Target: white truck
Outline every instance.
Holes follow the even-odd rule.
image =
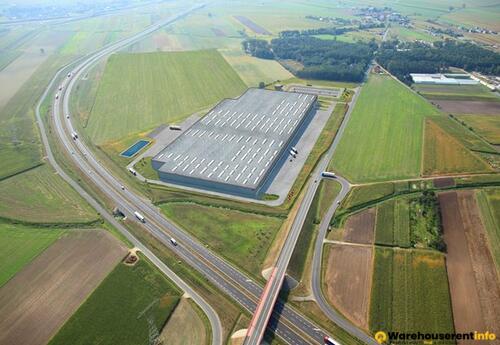
[[[336,174],[332,172],[324,171],[321,173],[322,177],[332,178],[336,178]]]
[[[78,134],[77,133],[73,131],[71,134],[72,139],[75,140],[78,138]]]
[[[134,213],[135,216],[140,222],[145,223],[145,219],[143,215],[136,211]]]
[[[135,176],[137,176],[137,172],[132,168],[127,169],[129,170],[129,172]]]

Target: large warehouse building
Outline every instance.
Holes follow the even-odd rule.
[[[249,197],[257,197],[263,192],[288,156],[294,142],[298,139],[310,120],[316,99],[314,95],[265,90],[252,88],[236,99],[225,99],[154,157],[152,161],[153,168],[158,171],[161,180],[171,183]]]

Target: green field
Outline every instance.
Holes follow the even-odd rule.
[[[149,344],[149,330],[148,319],[151,319],[153,325],[160,331],[179,301],[181,291],[168,280],[142,256],[137,264],[131,267],[121,263],[112,271],[48,344],[54,345],[59,344],[63,345],[70,344],[76,345],[99,344],[120,344],[124,345]]]
[[[498,271],[500,271],[500,189],[496,188],[497,189],[488,189],[477,191],[477,199],[481,212],[482,220],[487,232],[488,240],[493,257]]]
[[[396,38],[402,41],[412,41],[419,40],[429,42],[433,42],[439,39],[427,33],[416,29],[411,29],[403,27],[392,27],[389,32],[390,38]]]
[[[10,279],[20,270],[42,252],[63,234],[65,230],[56,229],[27,227],[23,226],[4,223],[0,223],[0,245],[3,249],[0,253],[0,287]]]
[[[167,217],[198,238],[201,242],[255,276],[260,276],[261,266],[272,242],[282,223],[282,219],[226,209],[199,205],[190,203],[169,203],[161,205],[161,209]]]
[[[215,104],[224,98],[239,96],[247,87],[222,56],[215,50],[204,51],[133,54],[115,54],[110,57],[98,89],[94,107],[87,125],[87,130],[95,143],[100,144],[110,141],[116,141],[132,134],[139,134],[153,129],[163,123],[180,121],[189,115]]]
[[[438,114],[437,110],[391,77],[378,75],[371,75],[367,83],[362,90],[342,139],[330,165],[338,172],[348,178],[353,182],[362,182],[414,177],[419,175],[421,162],[423,120],[425,116]]]
[[[410,230],[409,207],[408,199],[392,199],[379,205],[377,209],[376,230],[375,243],[379,244],[403,247],[410,247]]]
[[[379,330],[407,332],[453,332],[454,328],[452,314],[444,256],[436,252],[401,249],[379,248],[375,248],[375,258],[370,313],[370,330],[375,332]]]
[[[500,113],[499,116],[485,115],[461,115],[456,117],[460,120],[464,122],[467,126],[473,129],[475,133],[476,133],[482,137],[491,144],[496,145],[500,145]]]
[[[86,223],[98,220],[98,215],[80,196],[47,165],[43,165],[21,174],[11,177],[0,182],[0,217],[2,217],[36,223]]]
[[[500,101],[500,98],[494,93],[484,86],[480,85],[437,85],[415,84],[412,87],[423,96],[429,99],[440,100],[487,101]]]

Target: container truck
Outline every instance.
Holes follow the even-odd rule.
[[[143,215],[136,211],[135,210],[134,214],[137,219],[143,223],[145,223],[145,219]]]
[[[321,173],[322,177],[332,178],[336,178],[336,174],[332,172],[325,171]]]

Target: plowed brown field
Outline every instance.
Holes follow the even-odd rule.
[[[500,285],[492,257],[488,245],[484,227],[481,221],[479,209],[473,191],[440,193],[439,197],[444,227],[444,236],[447,246],[447,265],[455,327],[457,332],[477,331],[481,332],[486,331],[494,332],[498,335],[500,331]],[[473,344],[475,341],[463,341],[459,344]]]
[[[348,218],[345,224],[344,230],[343,241],[355,243],[372,244],[374,239],[375,213],[375,208],[371,208],[353,215]]]
[[[329,252],[324,282],[327,285],[325,290],[328,300],[355,324],[364,329],[368,330],[368,317],[373,266],[373,252],[371,247],[366,246],[344,245],[334,245]]]
[[[51,338],[97,286],[126,254],[127,250],[119,241],[105,231],[85,230],[73,232],[58,240],[35,259],[0,289],[0,344],[22,344],[39,345],[46,344]]]

